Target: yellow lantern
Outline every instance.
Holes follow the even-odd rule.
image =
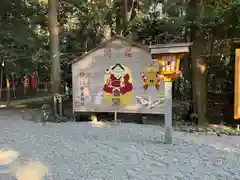
[[[174,80],[178,79],[181,74],[180,69],[180,62],[181,56],[182,58],[184,54],[180,53],[177,53],[173,54],[163,54],[158,56],[159,70],[161,73],[162,78],[165,80]]]
[[[165,143],[167,144],[171,144],[172,142],[172,81],[178,78],[179,78],[180,74],[181,74],[179,70],[180,66],[180,60],[184,53],[189,52],[189,46],[192,44],[188,43],[178,43],[174,44],[169,44],[153,45],[149,46],[150,51],[153,60],[157,60],[159,64],[159,67],[160,77],[164,79],[164,97],[165,95],[164,104],[165,108],[164,112],[165,116]]]
[[[159,70],[161,74],[161,77],[166,81],[171,81],[175,80],[179,78],[181,74],[180,67],[180,60],[184,55],[184,53],[189,52],[189,46],[192,44],[190,43],[178,43],[174,44],[168,44],[156,45],[150,46],[150,49],[153,60],[155,58],[157,58],[159,65]]]

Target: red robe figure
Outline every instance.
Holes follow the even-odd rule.
[[[125,70],[123,66],[119,64],[117,64],[111,68],[109,71],[109,69],[105,70],[110,72],[110,76],[103,88],[104,92],[111,94],[112,94],[115,89],[119,90],[121,94],[124,94],[128,92],[131,92],[133,89],[132,83],[128,80],[130,80],[130,78],[129,74],[125,74]]]
[[[38,87],[37,82],[37,77],[35,72],[34,71],[31,75],[30,79],[31,85],[32,90],[33,89],[37,89],[37,85]]]

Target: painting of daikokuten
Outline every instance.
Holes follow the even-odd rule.
[[[105,70],[104,80],[103,91],[103,100],[104,104],[113,104],[113,99],[119,99],[119,105],[124,105],[131,104],[132,102],[132,92],[133,88],[132,79],[132,75],[130,70],[128,67],[118,63],[112,66],[111,66]],[[98,101],[97,104],[98,104],[102,103]]]

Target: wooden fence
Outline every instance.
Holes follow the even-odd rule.
[[[38,97],[45,96],[49,95],[51,92],[51,86],[49,83],[47,86],[41,85],[39,85],[38,89],[33,89],[29,87],[25,87],[22,85],[15,88],[8,88],[10,89],[5,88],[0,90],[0,101],[9,101],[23,99]]]

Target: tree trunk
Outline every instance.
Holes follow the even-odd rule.
[[[52,67],[52,74],[51,78],[52,82],[52,93],[60,93],[61,80],[60,65],[59,45],[59,35],[57,18],[58,10],[59,3],[58,0],[49,0],[49,15],[48,13],[49,18],[49,22],[50,40],[50,48]]]
[[[204,35],[202,34],[196,36],[192,47],[192,60],[193,80],[193,96],[195,96],[196,100],[196,105],[198,116],[198,121],[199,125],[204,125],[208,124],[207,115],[207,69],[207,65],[206,60],[204,56],[202,56],[205,48]]]
[[[107,24],[105,25],[104,26],[104,33],[103,31],[104,35],[104,41],[105,41],[111,38],[112,32],[111,26]],[[113,0],[105,0],[105,5],[110,9],[114,8],[113,7]]]
[[[190,38],[193,43],[192,50],[191,49],[192,65],[192,87],[193,93],[192,95],[194,107],[194,111],[196,111],[198,115],[198,124],[200,125],[204,125],[208,123],[206,115],[207,115],[207,66],[205,57],[203,55],[205,51],[205,36],[203,32],[201,32],[201,29],[197,27],[193,26],[192,25],[190,34]],[[204,11],[205,6],[204,4],[204,0],[190,0],[188,4],[188,10],[190,15],[189,18],[190,21],[193,21],[202,16]]]

